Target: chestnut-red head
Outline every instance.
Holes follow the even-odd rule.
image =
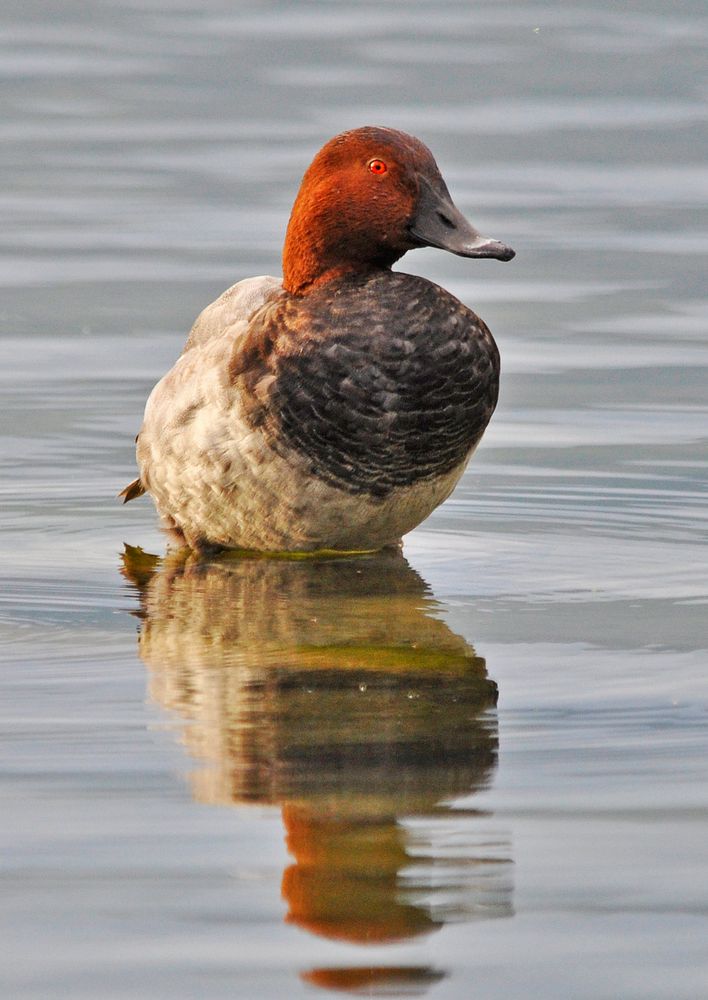
[[[337,135],[321,149],[306,172],[294,204],[286,236],[283,257],[284,288],[295,294],[302,294],[335,277],[389,267],[407,251],[422,246],[434,246],[462,256],[510,260],[515,252],[503,244],[481,236],[455,207],[432,154],[421,141],[405,133],[382,127],[364,127]]]

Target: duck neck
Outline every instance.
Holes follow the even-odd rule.
[[[355,265],[351,262],[335,264],[328,267],[322,267],[321,262],[317,262],[317,266],[307,267],[305,261],[300,260],[288,268],[284,261],[283,270],[283,287],[292,294],[298,296],[306,295],[327,284],[332,281],[339,281],[347,278],[364,277],[382,268],[370,265],[359,264]]]
[[[370,237],[347,211],[333,212],[330,206],[301,192],[295,203],[286,234],[283,253],[283,287],[293,295],[305,295],[326,283],[348,277],[363,276],[389,268],[403,254],[388,247],[376,247]]]

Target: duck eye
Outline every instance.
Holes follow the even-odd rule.
[[[377,175],[381,175],[387,172],[387,166],[385,162],[379,159],[374,159],[369,162],[368,167],[371,172]]]

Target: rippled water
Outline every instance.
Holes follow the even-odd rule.
[[[359,994],[508,998],[698,998],[708,983],[707,375],[706,9],[702,3],[405,3],[231,3],[170,0],[5,5],[0,16],[2,333],[1,728],[2,736],[3,996],[29,998],[271,998]],[[504,366],[501,405],[469,470],[451,500],[405,541],[404,557],[325,562],[151,559],[165,550],[149,501],[121,508],[114,495],[134,474],[132,442],[148,390],[177,354],[195,313],[242,275],[277,271],[279,247],[294,190],[313,151],[332,133],[367,121],[409,129],[432,145],[457,203],[482,229],[517,248],[513,264],[462,261],[430,250],[409,255],[402,266],[441,282],[482,314],[498,338]]]

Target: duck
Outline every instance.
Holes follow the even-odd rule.
[[[266,553],[369,552],[394,547],[452,493],[494,413],[499,391],[500,357],[490,330],[472,310],[438,284],[391,268],[407,251],[430,246],[467,258],[513,259],[515,252],[503,242],[482,236],[456,207],[431,151],[420,139],[389,127],[363,126],[336,135],[321,148],[304,175],[286,228],[281,278],[265,275],[239,280],[199,314],[175,365],[151,391],[135,446],[139,476],[119,494],[125,503],[149,492],[170,540],[199,554],[229,549]]]

